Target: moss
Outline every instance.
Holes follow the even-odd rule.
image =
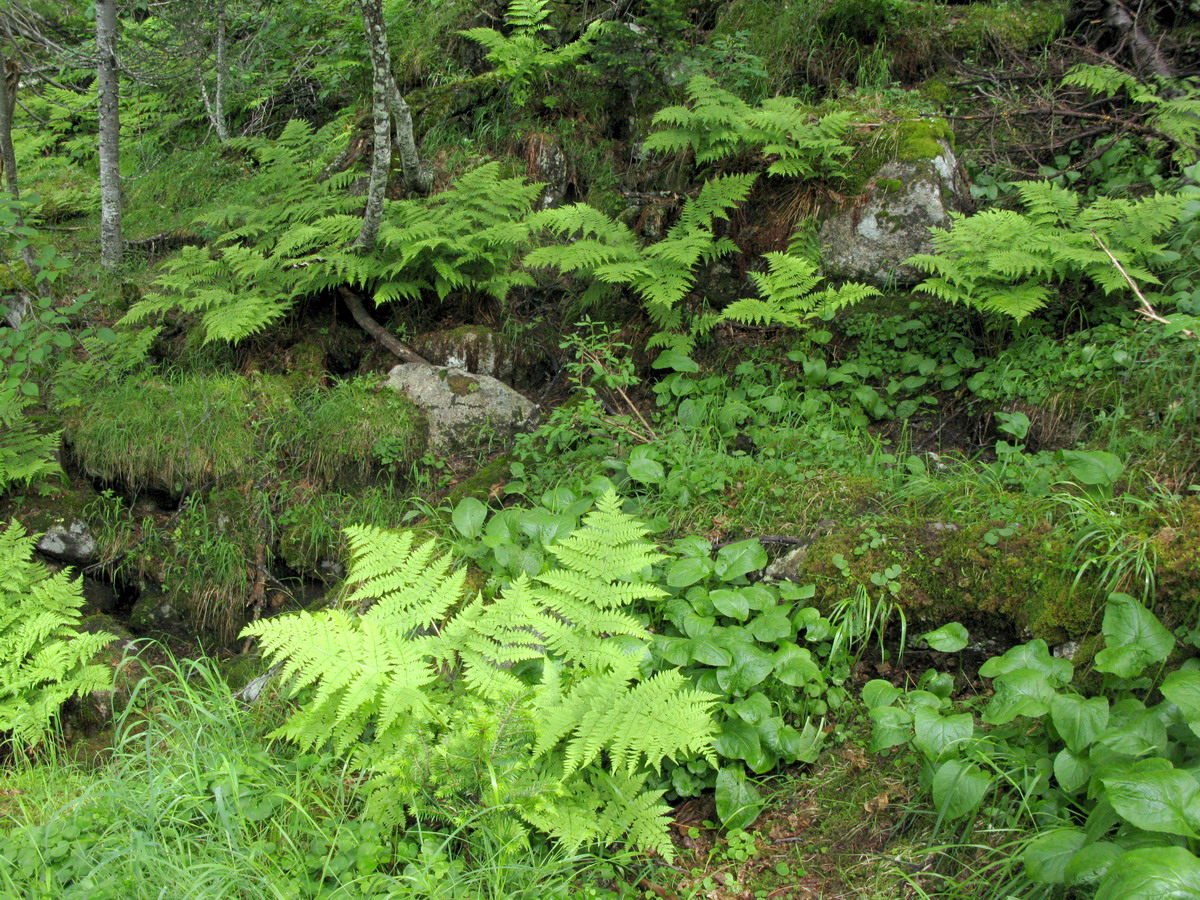
[[[1200,497],[1192,496],[1181,501],[1177,523],[1159,530],[1153,540],[1158,556],[1156,571],[1158,605],[1156,610],[1165,623],[1170,627],[1194,622],[1196,612],[1200,607]]]
[[[255,678],[263,674],[266,668],[261,657],[253,654],[240,654],[217,660],[217,671],[229,687],[235,691],[240,690]]]
[[[815,578],[821,601],[827,608],[847,595],[846,578],[832,560],[838,554],[845,560],[854,582],[871,585],[871,575],[897,563],[902,566],[898,599],[912,624],[932,627],[951,621],[992,623],[1056,643],[1090,633],[1098,626],[1101,596],[1086,584],[1073,591],[1070,574],[1060,564],[1067,551],[1060,537],[1052,532],[1048,523],[1037,522],[991,544],[986,538],[1007,524],[1001,521],[947,522],[916,521],[899,516],[867,520],[860,530],[842,529],[816,539],[806,557],[804,574]]]
[[[893,193],[901,191],[904,187],[904,182],[899,179],[882,178],[875,181],[875,187],[878,192],[885,193]]]
[[[897,140],[895,158],[907,162],[917,162],[936,158],[944,152],[943,143],[954,146],[954,135],[946,121],[938,118],[922,118],[900,122],[896,127]]]
[[[86,474],[123,485],[131,491],[151,489],[174,495],[253,470],[262,458],[259,434],[295,424],[297,414],[283,380],[225,375],[193,375],[175,379],[156,377],[129,380],[84,397],[67,419],[65,435]]]
[[[446,498],[451,507],[468,497],[473,497],[486,502],[493,496],[493,492],[497,485],[502,485],[510,479],[511,456],[504,455],[490,461],[472,475],[453,486],[449,491]]]
[[[1028,52],[1045,46],[1062,32],[1069,3],[1064,0],[1021,0],[994,5],[975,3],[956,8],[946,24],[943,40],[946,50],[956,56],[998,47],[1021,52]]]

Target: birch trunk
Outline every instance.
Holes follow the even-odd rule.
[[[95,6],[99,105],[99,150],[101,221],[100,225],[101,263],[104,268],[113,269],[121,262],[123,247],[121,228],[122,210],[119,152],[119,96],[118,67],[116,55],[116,0],[96,0]]]
[[[366,203],[362,223],[356,244],[369,252],[374,246],[380,226],[387,179],[391,160],[391,134],[388,98],[388,82],[391,78],[388,63],[390,55],[386,53],[386,37],[378,0],[358,0],[362,12],[372,67],[373,111],[373,152]],[[383,55],[378,51],[381,43],[384,49]]]
[[[2,42],[0,45],[0,170],[3,174],[5,187],[14,200],[19,201],[20,195],[15,151],[12,138],[12,132],[16,103],[16,93],[19,81],[20,68],[16,60],[7,60]],[[40,270],[35,261],[33,246],[25,246],[20,253],[32,277],[36,280]],[[16,210],[16,223],[19,228],[24,225],[23,213],[19,205]]]
[[[222,2],[217,9],[217,24],[215,40],[215,83],[211,100],[206,86],[202,82],[201,89],[201,97],[210,122],[220,142],[227,143],[230,139],[226,115],[226,94],[229,72],[226,6]]]

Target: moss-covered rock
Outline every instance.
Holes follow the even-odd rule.
[[[494,496],[497,489],[509,480],[512,458],[506,454],[490,461],[473,474],[452,486],[447,494],[446,500],[452,507],[467,497],[472,497],[486,502]]]

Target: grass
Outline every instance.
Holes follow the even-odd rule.
[[[563,898],[589,895],[577,890],[583,880],[609,875],[624,863],[619,858],[602,865],[593,857],[565,855],[485,828],[473,828],[469,848],[461,833],[430,830],[416,822],[406,831],[390,833],[361,817],[360,781],[337,760],[322,753],[298,754],[269,740],[268,733],[282,719],[274,700],[248,708],[236,698],[209,660],[176,660],[147,668],[118,718],[112,752],[92,765],[74,763],[57,753],[0,772],[0,892],[7,896],[99,900],[138,900],[169,895],[181,898],[312,898],[405,897],[462,900],[469,898]],[[589,896],[617,896],[597,887]]]

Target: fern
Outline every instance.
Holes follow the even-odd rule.
[[[414,549],[411,535],[358,527],[348,531],[353,552],[346,603],[361,610],[356,616],[346,607],[256,623],[248,629],[305,700],[276,734],[307,747],[327,742],[376,771],[371,807],[382,815],[436,794],[441,808],[462,809],[461,822],[476,819],[463,795],[483,795],[571,847],[620,839],[670,855],[661,792],[645,790],[647,774],[668,759],[711,754],[713,696],[692,689],[678,670],[643,679],[639,668],[651,637],[625,607],[663,594],[641,574],[663,556],[646,540],[647,527],[621,512],[621,499],[611,493],[601,499],[580,528],[550,549],[560,565],[534,579],[523,575],[492,602],[477,596],[460,608],[465,572],[451,572],[449,556],[435,557],[430,543]],[[486,773],[476,754],[487,754]]]
[[[679,305],[695,284],[697,269],[737,249],[729,239],[716,236],[716,220],[728,219],[730,210],[745,200],[757,176],[750,174],[717,176],[705,183],[698,195],[685,204],[676,223],[661,240],[643,248],[631,230],[588,206],[578,205],[544,211],[529,218],[531,228],[542,228],[561,238],[576,238],[566,243],[540,247],[526,256],[525,265],[552,267],[564,272],[577,272],[602,284],[629,286],[644,302],[652,322],[661,330],[649,340],[649,346],[670,346],[683,350],[691,348],[691,336],[680,332],[684,320]]]
[[[954,226],[948,231],[933,231],[934,253],[911,257],[908,261],[931,275],[918,288],[941,299],[1021,320],[1045,306],[1053,296],[1052,285],[1086,277],[1108,294],[1126,290],[1128,284],[1096,240],[1102,240],[1133,279],[1147,283],[1159,283],[1153,271],[1166,247],[1160,241],[1179,219],[1185,204],[1180,196],[1158,195],[1137,200],[1102,198],[1085,207],[1075,193],[1048,182],[1024,182],[1017,185],[1025,212],[991,209],[969,217],[954,214]]]
[[[662,128],[647,138],[645,145],[648,150],[671,152],[691,149],[697,163],[711,163],[753,151],[775,158],[767,167],[768,174],[801,179],[839,175],[852,150],[842,139],[849,129],[853,114],[847,110],[817,118],[795,98],[781,97],[769,98],[754,108],[734,94],[719,87],[716,81],[706,75],[696,75],[687,84],[688,105],[664,108],[655,115],[654,122]]]
[[[805,259],[780,252],[765,253],[768,271],[750,273],[760,292],[761,298],[742,298],[728,305],[720,315],[711,317],[705,324],[706,328],[723,320],[731,320],[753,325],[779,325],[796,328],[803,327],[806,321],[819,315],[829,315],[869,297],[878,295],[880,291],[865,285],[851,283],[818,291],[814,290],[821,280],[813,263]]]
[[[1146,124],[1158,132],[1173,145],[1173,156],[1181,167],[1195,164],[1200,146],[1200,98],[1194,80],[1161,82],[1157,85],[1140,81],[1133,76],[1110,66],[1081,64],[1069,71],[1062,81],[1063,85],[1082,87],[1092,93],[1112,97],[1123,93],[1134,103],[1144,106],[1147,111]]]
[[[111,676],[106,667],[89,662],[114,637],[107,633],[79,634],[76,629],[83,600],[79,581],[72,581],[67,569],[50,576],[43,565],[31,559],[35,537],[28,536],[15,520],[0,532],[0,733],[8,733],[20,745],[36,745],[44,739],[63,702],[73,696],[101,689],[109,684]]]
[[[545,22],[549,15],[549,0],[510,0],[505,20],[512,34],[506,35],[494,29],[482,27],[465,30],[459,33],[485,47],[487,60],[495,66],[495,75],[506,84],[517,105],[524,106],[529,100],[534,81],[553,70],[576,62],[590,50],[591,43],[605,26],[599,21],[592,22],[578,39],[556,48],[552,47],[538,36],[551,29]]]
[[[123,321],[131,324],[161,317],[176,309],[199,317],[207,341],[238,341],[264,330],[287,314],[297,298],[347,284],[370,294],[377,304],[416,299],[429,292],[442,299],[457,291],[482,291],[502,300],[516,286],[532,282],[515,264],[528,239],[523,221],[541,187],[518,178],[501,178],[498,163],[485,164],[463,175],[452,188],[429,199],[388,201],[375,250],[364,255],[351,245],[360,225],[357,199],[346,194],[347,175],[319,180],[331,134],[293,121],[275,141],[241,140],[259,159],[261,171],[254,184],[255,202],[222,210],[207,221],[227,227],[210,248],[188,247],[167,263],[152,292],[133,306]]]

